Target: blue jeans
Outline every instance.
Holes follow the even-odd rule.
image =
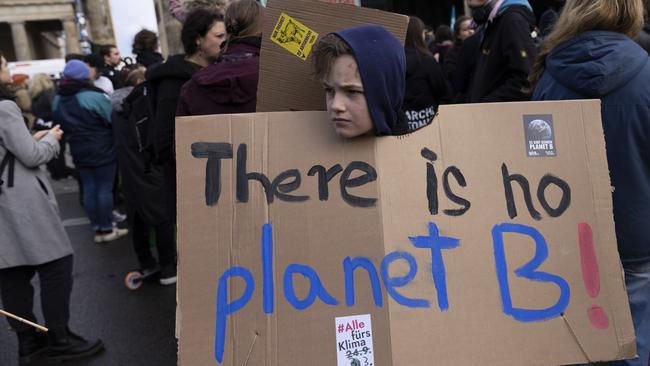
[[[637,341],[637,353],[639,358],[623,361],[612,362],[611,366],[648,366],[650,358],[650,263],[629,265],[624,264],[626,285]]]
[[[104,166],[88,168],[78,168],[83,187],[83,205],[94,229],[97,231],[111,231],[113,227],[112,217],[113,203],[113,184],[116,171],[116,164],[112,163]]]

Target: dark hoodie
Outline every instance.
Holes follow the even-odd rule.
[[[197,73],[183,86],[177,111],[177,116],[241,113],[255,112],[256,104],[257,87],[259,75],[259,61],[261,38],[257,37],[248,37],[233,40],[218,61]]]
[[[601,113],[611,180],[614,188],[613,197],[614,218],[620,255],[623,263],[650,263],[650,173],[650,87],[650,65],[647,53],[638,45],[622,34],[603,31],[591,31],[583,34],[555,48],[546,60],[546,70],[534,90],[533,100],[548,100],[601,98]]]
[[[357,62],[367,104],[377,135],[402,135],[408,133],[408,125],[402,109],[405,93],[405,87],[406,61],[403,47],[399,40],[384,28],[377,25],[365,25],[334,32],[349,45]]]
[[[436,60],[431,55],[422,53],[413,48],[405,48],[406,60],[406,92],[403,108],[408,120],[410,133],[431,123],[438,110],[438,106],[443,102],[449,101],[450,97],[450,89],[444,76],[442,69]]]
[[[642,48],[646,50],[646,52],[650,54],[650,20],[646,20],[644,27],[635,40]]]
[[[156,159],[159,162],[174,163],[175,121],[176,109],[180,95],[182,85],[190,79],[195,73],[201,69],[201,66],[185,60],[185,55],[180,55],[170,56],[165,63],[152,65],[147,71],[145,75],[151,93],[150,98],[154,115],[153,142]]]
[[[510,5],[511,1],[505,0],[496,17],[484,27],[478,36],[482,38],[472,84],[468,93],[468,99],[469,103],[490,102],[503,102],[528,100],[523,90],[528,84],[527,79],[536,55],[536,49],[531,34],[535,26],[535,16],[528,6],[520,5]]]

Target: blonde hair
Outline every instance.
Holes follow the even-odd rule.
[[[642,29],[644,21],[644,11],[643,0],[567,0],[559,18],[552,32],[545,38],[543,42],[529,78],[531,88],[528,92],[532,91],[544,72],[546,59],[551,52],[558,46],[585,32],[595,30],[617,32],[634,38]]]
[[[48,75],[44,73],[38,73],[33,76],[29,85],[29,94],[31,98],[33,98],[38,95],[47,90],[54,90],[54,83]]]

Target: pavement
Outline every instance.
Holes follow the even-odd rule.
[[[75,250],[74,284],[71,302],[71,314],[70,329],[87,338],[101,338],[107,347],[100,355],[83,361],[71,361],[61,365],[116,366],[172,366],[177,364],[177,343],[174,335],[175,325],[176,286],[163,286],[155,282],[145,283],[139,290],[133,291],[124,286],[124,275],[139,267],[131,245],[130,235],[110,243],[95,244],[89,222],[79,202],[79,196],[76,180],[70,179],[52,182],[60,206],[62,219]],[[18,366],[17,343],[15,335],[9,328],[5,320],[0,319],[0,366]],[[44,324],[40,309],[40,302],[38,298],[38,279],[33,281],[37,290],[35,311],[40,324]],[[47,365],[46,361],[37,361],[29,365]]]

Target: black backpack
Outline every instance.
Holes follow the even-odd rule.
[[[149,83],[145,81],[136,86],[128,96],[124,99],[122,104],[124,116],[128,118],[129,125],[134,127],[139,152],[144,154],[148,165],[153,161],[154,154],[153,145],[153,111],[152,107]]]

